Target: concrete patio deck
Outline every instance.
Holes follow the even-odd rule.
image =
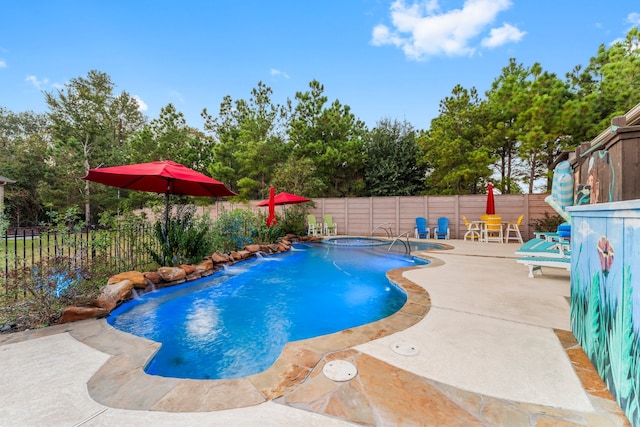
[[[318,338],[290,343],[274,366],[263,373],[242,379],[209,381],[155,377],[144,374],[142,369],[159,345],[118,331],[102,320],[91,320],[30,331],[0,335],[0,426],[192,426],[348,426],[630,426],[569,330],[569,273],[563,270],[544,268],[544,275],[529,279],[526,267],[516,263],[514,252],[520,245],[450,240],[451,249],[427,252],[433,262],[429,266],[393,271],[388,276],[407,290],[410,299],[400,312],[378,322]],[[324,365],[335,360],[347,361],[357,368],[357,375],[350,381],[333,381],[323,374]]]

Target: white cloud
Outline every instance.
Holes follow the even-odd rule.
[[[481,42],[482,46],[490,49],[501,46],[507,43],[520,41],[526,33],[509,24],[505,23],[501,28],[492,28],[490,31],[489,37],[484,38]]]
[[[137,102],[139,111],[144,112],[145,112],[148,110],[148,106],[139,96],[135,95],[133,97]]]
[[[462,8],[441,12],[437,0],[420,0],[408,5],[405,0],[397,0],[390,6],[392,29],[385,25],[378,25],[373,29],[371,43],[375,46],[391,45],[402,49],[406,56],[414,60],[424,60],[431,56],[441,55],[452,56],[473,55],[478,47],[473,45],[474,40],[489,30],[489,35],[482,40],[482,47],[494,48],[506,43],[518,41],[526,34],[510,24],[505,24],[499,28],[489,28],[498,14],[512,7],[512,0],[466,0]]]
[[[290,78],[288,74],[277,69],[271,68],[270,70],[270,74],[273,76],[281,76],[288,80]]]
[[[40,89],[42,85],[46,85],[48,83],[48,79],[44,78],[43,80],[39,80],[36,76],[32,75],[28,75],[25,79],[25,81],[30,83],[37,88]]]
[[[628,15],[627,20],[630,23],[635,26],[636,25],[640,25],[640,13],[634,12],[633,12]]]
[[[5,61],[1,59],[0,60],[0,69],[2,68],[6,68],[7,66]]]

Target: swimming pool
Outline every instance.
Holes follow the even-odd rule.
[[[118,329],[162,343],[162,347],[145,369],[148,374],[182,378],[205,379],[224,379],[244,377],[266,370],[278,357],[287,342],[319,336],[362,325],[392,315],[405,304],[406,294],[386,279],[386,271],[422,263],[411,257],[387,252],[386,247],[339,246],[328,244],[296,244],[290,252],[239,263],[208,278],[146,294],[115,309],[107,321]]]

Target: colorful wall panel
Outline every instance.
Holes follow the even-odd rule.
[[[572,223],[571,326],[573,333],[633,425],[640,426],[640,200],[569,207]]]

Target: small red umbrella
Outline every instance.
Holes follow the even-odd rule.
[[[302,203],[311,201],[310,199],[290,193],[282,192],[275,195],[274,199],[275,205],[281,205]],[[265,200],[259,203],[255,206],[269,206],[269,200]]]
[[[491,183],[488,185],[487,194],[486,211],[485,211],[487,215],[494,215],[495,213],[495,205],[493,189],[494,188],[492,184]]]
[[[271,225],[276,225],[275,212],[275,191],[274,187],[270,187],[270,195],[268,203],[269,209],[269,214],[266,220],[266,223],[268,227],[273,226]]]

